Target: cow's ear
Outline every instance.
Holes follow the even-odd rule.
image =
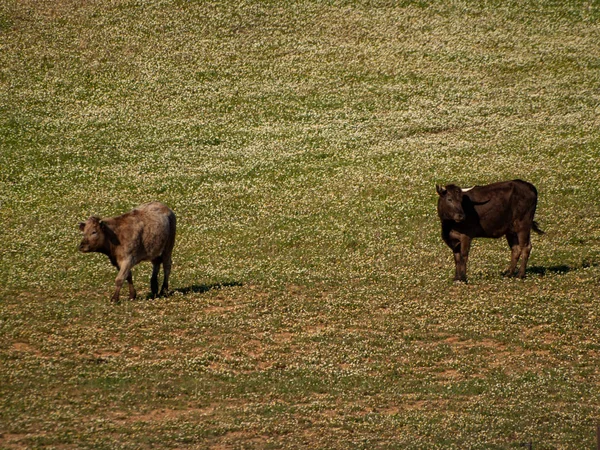
[[[436,184],[436,191],[439,196],[443,196],[447,193],[447,189],[446,189],[443,187]]]
[[[84,231],[85,227],[85,222],[80,222],[78,226],[80,231]]]
[[[107,227],[106,223],[102,220],[99,221],[100,229],[104,231],[105,231]]]

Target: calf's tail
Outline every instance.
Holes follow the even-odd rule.
[[[538,234],[545,234],[545,232],[540,229],[536,221],[533,221],[532,227],[533,231],[534,231]]]

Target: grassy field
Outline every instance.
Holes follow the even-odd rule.
[[[535,449],[593,449],[600,407],[600,5],[594,1],[268,1],[0,0],[0,448],[198,448],[517,449],[530,442]],[[469,284],[453,284],[453,258],[440,237],[435,183],[466,186],[515,178],[523,178],[538,186],[539,200],[536,218],[546,235],[535,236],[526,280],[503,279],[510,252],[504,240],[475,240],[469,263]],[[103,255],[78,253],[78,223],[93,214],[110,217],[150,200],[164,201],[178,216],[170,298],[148,300],[151,264],[141,264],[133,270],[139,300],[110,304],[116,272]]]

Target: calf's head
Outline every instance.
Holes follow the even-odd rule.
[[[103,247],[106,239],[105,229],[105,225],[100,218],[93,216],[83,222],[79,223],[79,228],[83,233],[83,237],[78,249],[82,252],[93,252],[98,250]]]
[[[462,203],[463,199],[463,193],[460,187],[454,185],[450,185],[443,187],[436,185],[436,190],[439,196],[438,201],[438,214],[441,220],[451,220],[457,222],[463,222],[466,218]]]

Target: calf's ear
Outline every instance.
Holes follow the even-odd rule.
[[[78,226],[80,231],[84,231],[85,226],[85,222],[80,222]]]
[[[439,196],[444,196],[447,192],[447,190],[443,187],[440,186],[436,184],[436,191]]]

